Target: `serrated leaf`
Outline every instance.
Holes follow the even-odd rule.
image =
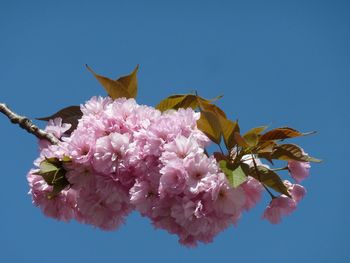
[[[221,160],[219,163],[219,165],[222,171],[226,176],[230,184],[233,188],[237,188],[239,186],[247,180],[247,177],[244,171],[241,166],[236,167],[238,168],[232,169],[229,164],[226,160]]]
[[[304,153],[303,149],[298,146],[294,144],[281,144],[275,146],[271,156],[272,159],[287,160],[294,160],[306,162],[321,162],[321,160],[311,157],[308,155]]]
[[[288,191],[287,187],[286,187],[281,179],[278,174],[264,166],[254,166],[250,168],[250,171],[249,175],[253,177],[265,185],[275,190],[276,191],[291,197],[290,193]]]
[[[280,127],[282,128],[277,128],[267,132],[260,137],[261,142],[262,141],[273,140],[281,140],[291,138],[308,135],[313,133],[315,132],[303,133],[298,131],[292,128],[288,127]]]
[[[62,119],[62,123],[67,123],[71,124],[71,127],[67,133],[69,134],[74,130],[75,130],[78,124],[78,120],[83,116],[83,114],[80,109],[80,106],[70,106],[62,109],[50,116],[46,117],[36,118],[38,120],[44,121],[48,121],[52,119],[58,118],[58,117]]]
[[[196,96],[192,94],[176,94],[178,95],[173,95],[161,101],[155,108],[163,112],[164,111],[171,109],[175,109],[176,110],[180,108],[189,108],[189,107],[193,109],[199,106],[196,100]]]
[[[113,99],[122,98],[122,97],[129,98],[133,98],[133,96],[129,93],[128,88],[124,83],[118,80],[114,80],[97,74],[87,65],[86,66],[87,68],[95,77],[105,89],[109,96]]]

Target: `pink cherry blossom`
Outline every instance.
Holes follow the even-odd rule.
[[[298,182],[300,182],[309,176],[310,171],[309,171],[311,167],[309,162],[302,162],[294,160],[290,160],[288,163],[288,168],[292,177]]]
[[[293,199],[286,196],[286,195],[282,195],[278,197],[273,199],[265,210],[264,214],[263,215],[263,219],[267,219],[270,223],[275,224],[277,224],[281,222],[281,221],[282,216],[290,215],[296,208],[296,203]]]
[[[245,182],[236,188],[231,187],[226,177],[221,171],[215,158],[206,154],[204,148],[210,144],[210,139],[196,126],[201,114],[189,109],[169,110],[162,113],[155,108],[137,104],[134,99],[121,98],[114,100],[108,98],[94,97],[81,106],[82,116],[76,129],[70,134],[66,133],[71,125],[63,123],[61,119],[56,119],[49,122],[46,130],[62,140],[56,146],[40,141],[40,156],[34,161],[35,169],[31,170],[27,176],[33,203],[41,209],[45,215],[64,221],[74,220],[105,230],[114,230],[123,224],[128,214],[134,210],[148,218],[155,227],[176,235],[182,245],[193,247],[200,242],[207,243],[212,242],[215,236],[227,228],[238,223],[244,211],[249,210],[260,201],[263,187],[259,181],[249,175]],[[286,181],[285,183],[293,199],[283,195],[272,200],[262,216],[274,224],[280,222],[282,216],[290,214],[306,193],[304,187]],[[54,187],[47,184],[42,176],[38,175],[40,164],[46,158],[55,158],[59,161],[69,185],[55,196],[50,195]],[[290,161],[288,167],[293,177],[298,181],[308,176],[309,164]],[[246,155],[242,160],[252,168],[254,158],[256,165],[265,165],[256,156]]]
[[[101,173],[107,174],[116,173],[118,169],[121,169],[125,167],[124,161],[127,151],[129,144],[129,136],[127,135],[116,133],[111,133],[110,135],[99,138],[96,142],[95,151],[93,159],[93,166],[95,170]]]
[[[244,208],[245,210],[249,210],[252,208],[260,201],[263,190],[264,189],[262,185],[259,181],[254,178],[249,176],[246,182],[244,182],[241,186],[242,189],[244,190],[246,198],[245,201]]]
[[[288,189],[288,190],[292,197],[295,201],[297,204],[303,199],[306,194],[306,190],[302,185],[296,184],[292,184],[290,181],[286,180],[285,179],[284,183]]]
[[[60,192],[57,196],[51,198],[52,187],[47,184],[41,176],[35,174],[35,170],[31,170],[27,177],[29,184],[31,188],[29,194],[32,196],[33,204],[39,207],[43,212],[46,216],[54,218],[60,220],[64,221],[68,221],[74,218],[76,213],[76,194],[75,190],[71,189],[64,190]]]

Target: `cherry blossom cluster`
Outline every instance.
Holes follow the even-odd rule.
[[[162,113],[154,108],[137,104],[134,99],[115,99],[94,97],[80,107],[83,114],[76,129],[70,133],[66,132],[72,127],[58,118],[50,121],[45,130],[61,140],[58,144],[52,145],[45,141],[40,141],[40,157],[33,163],[38,167],[47,158],[70,159],[64,163],[65,176],[70,184],[55,196],[50,195],[53,189],[39,173],[37,168],[30,170],[28,177],[33,203],[41,209],[45,215],[64,221],[74,219],[81,223],[90,224],[104,230],[113,230],[119,227],[131,211],[136,210],[143,216],[148,217],[156,228],[162,229],[179,236],[179,242],[187,246],[195,246],[198,242],[209,243],[220,232],[228,227],[237,223],[243,212],[255,206],[260,199],[264,187],[259,181],[249,176],[245,182],[236,188],[231,187],[225,175],[220,169],[216,159],[204,150],[211,143],[207,136],[197,128],[196,122],[201,114],[190,109],[170,110]],[[282,195],[273,199],[262,216],[274,224],[280,222],[281,216],[290,214],[305,194],[305,189],[300,185],[285,181],[292,198]],[[308,176],[309,162],[289,161],[288,168],[293,178],[298,182]],[[248,165],[253,163],[247,159]]]

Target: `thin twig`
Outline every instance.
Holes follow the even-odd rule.
[[[23,129],[30,133],[34,135],[39,139],[45,139],[52,143],[53,144],[57,144],[59,141],[53,134],[45,132],[46,131],[42,130],[32,123],[32,121],[27,118],[28,117],[18,115],[18,114],[9,109],[7,105],[3,103],[0,103],[0,112],[7,116],[9,118],[12,123],[17,124]]]

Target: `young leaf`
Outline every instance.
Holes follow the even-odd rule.
[[[248,142],[247,143],[246,139],[241,136],[239,132],[234,132],[234,138],[238,145],[242,147],[242,148],[246,148],[250,146]]]
[[[130,75],[124,76],[115,81],[117,81],[123,84],[128,92],[132,98],[136,98],[137,94],[138,85],[137,76],[137,72],[139,68],[139,66],[138,64]]]
[[[305,153],[304,152],[300,147],[294,144],[282,144],[280,145],[276,145],[271,155],[272,160],[273,159],[286,160],[294,160],[306,162],[321,162],[321,160],[311,157]]]
[[[259,142],[257,153],[269,153],[271,154],[273,152],[274,148],[277,144],[273,141],[262,141],[264,142]]]
[[[58,168],[57,167],[57,166],[51,163],[47,160],[45,160],[40,163],[40,170],[38,174],[40,175],[45,174],[56,173]]]
[[[221,160],[219,163],[219,165],[222,171],[226,176],[230,184],[233,188],[236,188],[247,180],[247,177],[241,166],[236,167],[238,168],[232,169],[229,164],[226,160]]]
[[[199,106],[201,110],[209,111],[216,115],[218,119],[221,118],[227,119],[225,112],[222,110],[217,106],[208,102],[209,101],[197,96],[198,106]]]
[[[291,197],[289,192],[288,191],[287,187],[286,187],[281,179],[278,174],[264,166],[258,166],[256,167],[252,167],[251,166],[249,175],[250,175],[265,185],[279,192],[288,196],[289,197]]]
[[[121,77],[125,79],[121,81],[119,80],[113,80],[108,78],[101,75],[96,74],[87,64],[86,66],[87,68],[95,77],[105,89],[110,97],[113,99],[121,98],[122,97],[129,98],[133,98],[128,89],[128,86],[124,85],[127,84],[133,80],[133,84],[130,88],[130,89],[134,94],[135,92],[135,84],[136,82],[136,92],[137,90],[137,81],[135,82],[136,74],[135,70],[137,71],[137,67],[130,76],[134,75],[134,77],[130,77],[128,80],[127,77],[129,76]]]
[[[65,176],[66,172],[63,168],[62,166],[62,162],[60,161],[56,158],[52,158],[44,160],[40,164],[40,169],[38,173],[37,174],[42,176],[45,181],[48,185],[53,186],[53,190],[52,191],[47,197],[52,198],[58,194],[62,190],[67,186],[69,185],[69,183]]]
[[[201,118],[197,121],[197,125],[199,129],[203,131],[211,140],[218,144],[220,144],[222,132],[222,124],[220,123],[224,123],[227,118],[225,112],[221,110],[218,106],[212,104],[200,97],[197,97],[197,99],[201,113]]]
[[[209,137],[209,139],[218,144],[220,144],[221,138],[221,130],[219,121],[215,113],[208,111],[203,110],[202,109],[200,118],[197,122],[197,127],[205,134]]]
[[[258,139],[258,134],[257,134],[254,132],[249,132],[245,134],[244,133],[243,137],[246,143],[250,146],[256,146],[258,142],[259,138]]]
[[[303,133],[289,127],[280,127],[282,128],[277,128],[267,132],[260,137],[261,142],[262,141],[273,140],[281,140],[291,138],[308,135],[313,133],[315,132]]]
[[[228,119],[224,118],[220,118],[220,122],[222,133],[224,140],[225,145],[229,152],[237,143],[235,138],[234,135],[235,132],[239,133],[240,131],[240,129],[237,121],[234,121],[234,122]]]
[[[64,189],[69,185],[69,183],[65,176],[65,171],[61,169],[54,179],[53,183],[52,184],[53,188],[51,192],[51,193],[48,194],[48,198],[51,199],[55,197]]]
[[[83,114],[80,109],[80,106],[70,106],[60,110],[54,114],[50,116],[46,117],[36,118],[37,120],[46,121],[60,117],[62,119],[62,123],[67,123],[71,124],[71,128],[70,129],[67,133],[69,133],[75,129],[76,129],[77,125],[78,125],[78,121],[82,116]]]
[[[223,160],[227,160],[227,158],[223,153],[219,152],[214,152],[213,155],[217,162],[219,162]]]
[[[198,107],[198,104],[196,96],[191,94],[189,94],[185,96],[184,99],[175,106],[174,109],[185,108],[183,109],[190,108],[194,109]]]
[[[259,141],[260,133],[266,129],[268,127],[266,126],[261,126],[253,128],[244,134],[243,137],[249,146],[255,146],[257,145]]]
[[[171,109],[187,108],[190,107],[193,109],[197,107],[198,107],[198,105],[196,101],[196,96],[191,94],[176,94],[178,95],[173,95],[161,101],[155,108],[163,112],[164,111]]]
[[[204,99],[202,100],[206,100],[205,101],[210,103],[220,99],[224,96],[222,95],[218,95],[218,96],[212,99]]]
[[[246,133],[246,134],[253,133],[257,134],[258,135],[262,132],[268,128],[268,126],[260,126],[253,128]]]

